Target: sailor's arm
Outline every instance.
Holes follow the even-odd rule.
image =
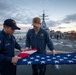
[[[55,50],[54,49],[53,43],[52,42],[48,34],[46,34],[46,42],[48,47],[52,52],[53,55],[57,54]]]

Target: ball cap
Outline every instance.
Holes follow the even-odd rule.
[[[15,20],[11,19],[6,19],[3,24],[4,26],[8,26],[15,30],[20,30],[20,28],[16,26],[18,25],[16,24]]]

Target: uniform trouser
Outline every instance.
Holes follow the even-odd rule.
[[[1,75],[16,75],[16,66],[9,62],[8,62],[2,70],[0,71]]]
[[[46,69],[46,65],[41,64],[39,65],[35,65],[37,64],[33,65],[32,66],[33,74],[31,75],[45,75]]]

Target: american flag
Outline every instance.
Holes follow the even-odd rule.
[[[17,56],[23,58],[24,58],[31,55],[32,54],[38,51],[37,50],[36,48],[32,48],[34,49],[29,49],[22,52]]]
[[[49,64],[54,65],[59,64],[57,65],[64,64],[76,64],[76,53],[68,53],[62,54],[64,53],[58,54],[57,53],[54,57],[52,54],[37,54],[35,53],[29,56],[19,60],[17,64],[18,65],[25,65],[30,64],[28,65],[33,64]]]

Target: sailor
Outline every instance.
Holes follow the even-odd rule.
[[[17,49],[21,50],[21,48],[19,44],[17,43],[15,37],[11,34],[13,34],[15,30],[20,30],[19,26],[18,28],[16,22],[14,20],[10,19],[6,19],[3,24],[3,29],[0,33],[0,74],[3,75],[16,75],[16,64],[17,62],[20,58],[16,56],[15,55],[14,49],[16,48]]]
[[[39,17],[35,17],[34,19],[33,17],[32,26],[33,24],[33,29],[30,29],[27,34],[26,39],[26,49],[29,49],[30,47],[33,48],[37,48],[37,53],[40,54],[46,54],[46,43],[47,45],[52,52],[53,55],[57,54],[56,53],[54,49],[52,41],[50,40],[47,32],[41,28],[41,21]],[[40,64],[36,65],[37,64],[33,65],[32,66],[33,74],[31,75],[45,75],[46,67],[46,65],[38,65]]]

